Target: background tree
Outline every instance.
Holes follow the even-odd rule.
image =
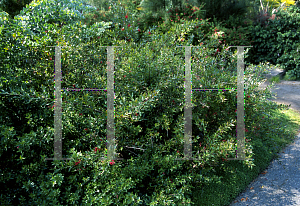
[[[202,8],[206,10],[206,18],[210,18],[213,19],[214,17],[219,20],[226,20],[228,19],[230,15],[237,17],[243,16],[247,13],[248,9],[247,11],[248,0],[227,0],[223,1],[213,0],[197,0],[200,2],[204,4],[204,8]]]
[[[142,0],[140,4],[146,11],[151,11],[155,13],[156,12],[165,11],[171,8],[178,8],[182,10],[185,5],[187,4],[195,6],[200,6],[199,0]]]
[[[248,12],[247,8],[250,4],[248,0],[227,0],[223,1],[215,0],[142,0],[141,5],[146,11],[150,11],[154,13],[160,13],[165,11],[171,8],[178,8],[179,10],[183,10],[184,6],[187,4],[198,7],[201,5],[204,5],[204,10],[206,10],[206,18],[211,18],[215,17],[220,20],[226,20],[231,15],[238,17],[243,15]]]
[[[26,5],[31,3],[33,1],[31,0],[0,0],[0,7],[3,11],[7,12],[12,20],[14,17],[14,16],[18,15],[23,8],[27,6]]]

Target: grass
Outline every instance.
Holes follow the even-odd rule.
[[[279,83],[281,81],[279,76],[275,76],[270,79],[269,80],[270,83],[275,82],[275,83]],[[285,78],[286,78],[286,77],[285,76]]]
[[[295,77],[290,77],[289,75],[285,75],[282,79],[280,76],[276,75],[277,76],[273,76],[273,77],[267,80],[271,83],[273,82],[278,83],[279,83],[283,80],[284,81],[299,81],[300,79],[299,77],[298,79]]]

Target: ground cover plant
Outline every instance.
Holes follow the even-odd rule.
[[[8,21],[6,13],[2,13],[1,44],[1,108],[1,156],[5,161],[1,162],[1,183],[8,186],[1,189],[0,204],[23,205],[190,205],[226,205],[253,177],[259,173],[282,146],[290,142],[297,124],[291,123],[287,120],[282,125],[280,110],[288,107],[277,106],[265,100],[270,94],[268,89],[260,93],[256,88],[259,82],[263,80],[261,76],[271,65],[266,64],[250,65],[245,69],[245,112],[246,156],[255,159],[244,161],[226,161],[226,159],[235,157],[236,133],[236,91],[193,91],[193,156],[200,159],[199,161],[176,161],[175,158],[183,157],[184,131],[184,89],[185,49],[176,46],[196,45],[191,54],[193,88],[236,87],[237,75],[237,51],[227,46],[241,43],[251,45],[251,36],[250,32],[241,37],[241,33],[252,28],[249,20],[249,27],[234,29],[239,22],[231,18],[225,23],[210,20],[201,15],[187,21],[182,14],[180,25],[170,20],[165,22],[144,22],[142,27],[136,20],[137,11],[127,10],[122,2],[110,1],[107,12],[90,6],[85,2],[60,1],[60,5],[54,1],[36,1],[27,6],[14,20]],[[106,82],[107,55],[106,48],[97,46],[123,46],[115,49],[115,121],[116,153],[125,160],[97,160],[101,157],[107,157],[106,141],[106,93],[102,91],[62,92],[63,108],[63,157],[74,158],[69,161],[45,161],[45,157],[53,157],[54,115],[53,75],[55,55],[53,45],[71,46],[62,49],[61,61],[63,78],[61,88],[105,88]],[[221,195],[222,184],[232,189]],[[237,181],[245,175],[249,175],[246,182]],[[249,47],[245,53],[247,58]]]

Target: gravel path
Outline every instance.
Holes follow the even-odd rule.
[[[277,160],[273,160],[264,172],[259,175],[256,179],[249,184],[245,191],[238,196],[229,206],[278,206],[292,206],[300,205],[300,134],[298,133],[296,140],[285,148],[279,155],[280,156]],[[283,104],[291,104],[291,108],[295,109],[300,113],[300,81],[283,81],[277,84],[271,89],[272,93],[277,93],[277,98],[270,100]],[[259,86],[260,89],[264,88],[270,83],[266,82]],[[271,76],[277,75],[280,71],[272,71]]]
[[[231,206],[293,206],[300,205],[300,164],[299,160],[300,156],[300,135],[298,134],[296,141],[290,145],[285,148],[280,154],[279,160],[273,160],[266,170],[262,173],[252,182],[250,184],[243,193],[242,193],[229,205]]]
[[[289,105],[291,104],[291,108],[295,110],[300,114],[300,81],[280,81],[282,82],[276,84],[271,90],[276,96],[276,98],[269,99],[280,104],[284,104]],[[267,74],[267,78],[269,78],[278,74],[284,70],[277,69],[276,70],[272,70],[268,76]],[[267,87],[270,83],[266,81],[267,82],[265,82],[259,86],[259,89],[263,89]]]

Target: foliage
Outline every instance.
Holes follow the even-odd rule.
[[[244,19],[244,21],[234,25],[236,26],[229,27],[225,32],[226,36],[227,44],[232,45],[240,45],[251,46],[252,42],[251,35],[252,22],[250,21],[252,20]],[[234,21],[233,19],[229,19],[228,22],[227,27]]]
[[[294,5],[294,1],[289,1],[284,0],[280,5],[278,1],[270,0],[265,1],[257,0],[255,3],[253,8],[252,9],[254,14],[252,18],[254,25],[261,25],[265,26],[268,19],[274,19],[276,15],[275,12],[277,12],[281,9],[285,11],[288,6]]]
[[[76,23],[76,13],[80,15],[78,11],[83,8],[82,5],[71,3],[68,1],[60,2],[65,4],[65,10],[57,10],[57,2],[51,1],[46,2],[38,2],[34,2],[28,6],[13,20],[9,21],[6,14],[2,15],[1,21],[3,22],[1,36],[1,66],[0,70],[1,74],[1,110],[3,110],[1,117],[1,122],[5,123],[1,137],[1,157],[7,159],[1,166],[1,182],[6,183],[12,187],[1,188],[1,204],[12,204],[17,205],[25,201],[26,198],[29,203],[30,195],[23,200],[19,200],[20,194],[25,194],[23,186],[24,182],[35,178],[41,182],[46,181],[44,175],[48,173],[52,165],[50,161],[44,162],[44,157],[51,157],[53,134],[53,111],[49,109],[53,103],[53,70],[53,65],[45,64],[45,60],[50,58],[46,52],[31,48],[38,43],[40,47],[51,45],[59,41],[58,36],[62,25],[57,23],[69,22]],[[15,193],[11,195],[3,196],[4,194],[8,194],[12,191]],[[45,18],[50,21],[47,23],[43,22]],[[67,8],[75,9],[72,13]],[[81,37],[83,33],[76,34]],[[11,170],[16,171],[11,174]],[[32,59],[31,63],[28,59]]]
[[[225,20],[231,15],[236,17],[241,16],[245,14],[247,10],[245,6],[245,2],[239,3],[240,4],[231,3],[231,1],[226,1],[221,3],[220,1],[212,1],[190,0],[189,1],[183,0],[163,0],[165,1],[157,0],[153,1],[148,0],[144,0],[141,4],[142,8],[148,13],[155,16],[157,15],[162,16],[167,11],[173,10],[177,10],[176,13],[181,14],[186,13],[190,13],[187,8],[191,9],[198,8],[202,8],[205,10],[201,10],[201,16],[197,16],[197,18],[216,18],[219,20]],[[185,16],[190,18],[191,15]],[[173,16],[168,16],[171,17]]]
[[[1,25],[0,30],[0,34],[2,34],[2,30],[4,29],[5,23],[6,25],[9,21],[10,20],[9,15],[7,12],[1,11],[0,13],[1,19],[0,17]]]
[[[268,24],[264,27],[258,25],[253,27],[252,34],[254,43],[253,44],[253,49],[250,53],[249,57],[251,57],[248,62],[260,62],[267,61],[273,64],[280,64],[286,72],[289,72],[290,77],[299,77],[298,71],[299,69],[298,60],[297,49],[299,49],[299,24],[298,26],[299,18],[299,7],[292,6],[287,8],[287,12],[279,10],[276,14],[276,18],[268,22]],[[282,42],[282,44],[278,44],[274,45],[276,41],[277,42]]]
[[[199,160],[192,161],[176,161],[175,158],[183,158],[184,116],[184,81],[185,67],[184,63],[185,49],[177,46],[200,45],[192,50],[193,88],[236,88],[236,78],[237,52],[231,52],[223,41],[223,27],[218,23],[200,19],[178,23],[171,22],[145,28],[141,35],[133,12],[126,11],[122,4],[111,3],[109,11],[105,12],[109,18],[105,21],[100,21],[100,14],[93,23],[88,13],[96,13],[97,9],[81,2],[60,1],[60,5],[54,1],[36,1],[29,5],[13,20],[4,24],[1,35],[1,60],[4,64],[0,69],[1,74],[0,95],[1,121],[1,145],[0,153],[4,160],[1,164],[1,183],[9,186],[1,189],[0,204],[24,205],[121,205],[192,205],[192,191],[196,186],[220,182],[220,177],[211,171],[224,169],[223,159],[235,157],[236,91],[193,91],[193,106],[192,137],[193,156]],[[63,75],[62,88],[104,88],[108,81],[105,74],[107,54],[102,46],[117,45],[123,48],[116,48],[114,76],[115,80],[115,119],[116,153],[123,161],[107,160],[106,137],[106,108],[107,95],[105,91],[85,92],[62,91],[63,111],[63,157],[74,158],[69,161],[45,161],[46,157],[53,157],[53,125],[54,99],[53,90],[54,48],[46,48],[53,45],[68,46],[62,48],[61,67]],[[256,92],[257,83],[261,80],[260,74],[267,67],[263,65],[256,72],[252,67],[246,70],[245,93],[253,98],[246,98],[245,124],[250,126],[260,113],[258,105],[265,100],[268,90],[261,93]],[[252,157],[252,145],[246,141],[246,157]],[[244,161],[240,163],[248,168],[254,168],[253,161]],[[201,175],[200,171],[206,171],[207,175]],[[248,48],[245,53],[247,58]]]
[[[112,4],[113,0],[108,0],[110,1],[104,0],[106,1],[102,0],[86,0],[86,1],[88,4],[93,6],[97,8],[98,10],[105,11],[109,10],[109,6]]]
[[[266,5],[267,4],[271,7],[269,8],[279,7],[283,2],[287,8],[288,7],[292,5],[295,5],[295,1],[293,0],[280,0],[282,1],[276,0],[265,0],[263,1]],[[285,7],[284,10],[286,9]]]
[[[4,11],[5,11],[9,14],[10,18],[14,18],[14,16],[18,15],[23,8],[24,7],[33,1],[31,0],[0,0],[0,8]]]
[[[169,25],[179,22],[182,22],[188,20],[194,20],[202,18],[204,18],[202,7],[193,6],[190,4],[185,4],[185,6],[183,7],[174,7],[176,8],[170,7],[167,11],[162,9],[161,9],[157,11],[153,11],[147,7],[138,13],[137,14],[137,20],[139,25],[142,30],[143,31],[150,27],[157,26],[155,25],[165,23]],[[151,4],[154,2],[150,2]]]
[[[206,0],[204,9],[206,10],[206,14],[205,18],[214,18],[214,17],[218,19],[218,21],[227,20],[230,16],[234,16],[236,18],[243,17],[247,12],[248,11],[246,5],[247,5],[247,1],[241,0],[243,1],[237,1],[238,3],[230,1],[217,1],[213,0],[213,1]]]

